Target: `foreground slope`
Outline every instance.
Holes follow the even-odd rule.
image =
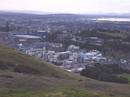
[[[123,84],[107,83],[94,80],[87,78],[82,77],[82,76],[71,73],[69,73],[59,68],[47,63],[32,57],[25,55],[14,50],[4,46],[0,46],[0,97],[130,97],[130,86],[128,85]]]
[[[59,68],[55,67],[55,66],[42,61],[32,57],[25,55],[21,53],[16,52],[14,49],[10,49],[2,45],[1,47],[0,45],[0,70],[4,70],[13,72],[18,73],[33,74],[35,74],[43,76],[43,75],[46,76],[61,78],[69,78],[74,77],[72,76],[67,72],[66,72],[63,70],[59,70]]]

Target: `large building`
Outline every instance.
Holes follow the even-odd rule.
[[[40,37],[42,37],[40,38],[46,40],[48,37],[48,32],[43,30],[39,30],[35,32],[30,32],[30,35],[32,35]]]
[[[22,44],[22,47],[26,48],[24,47],[29,47],[31,45],[36,42],[41,41],[41,38],[39,36],[27,35],[14,35],[14,39],[16,43],[16,44],[19,48],[19,44]],[[21,49],[21,46],[20,47]]]

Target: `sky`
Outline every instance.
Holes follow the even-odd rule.
[[[18,10],[35,11],[49,12],[58,13],[73,13],[88,14],[88,13],[92,14],[109,13],[130,13],[130,0],[0,0],[0,10]]]

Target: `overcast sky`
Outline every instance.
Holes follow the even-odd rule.
[[[0,0],[0,10],[24,10],[39,11],[48,12],[65,13],[130,13],[130,0]]]

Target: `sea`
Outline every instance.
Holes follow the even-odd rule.
[[[98,18],[94,20],[101,21],[112,21],[115,22],[113,21],[122,22],[130,22],[130,18]]]

